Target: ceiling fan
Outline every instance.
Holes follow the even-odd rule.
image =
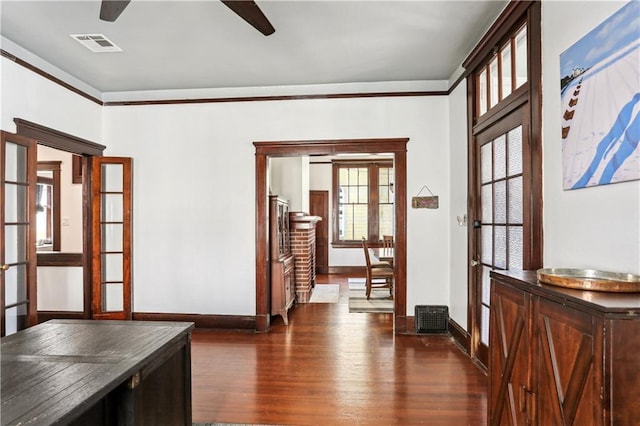
[[[274,28],[255,2],[251,0],[219,0],[240,17],[263,34],[267,36],[275,32]],[[114,22],[120,15],[130,2],[130,0],[102,0],[100,14],[100,19],[105,21]]]

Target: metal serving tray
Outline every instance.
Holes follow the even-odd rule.
[[[537,270],[537,277],[540,282],[562,287],[575,289],[597,291],[627,293],[640,292],[640,275],[620,273],[586,269],[545,268]]]

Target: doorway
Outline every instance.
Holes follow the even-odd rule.
[[[38,312],[38,322],[58,318],[132,319],[131,288],[131,194],[132,190],[131,175],[132,159],[125,157],[106,157],[102,155],[106,147],[26,120],[15,118],[18,135],[35,141],[40,145],[80,156],[79,160],[70,163],[82,166],[72,173],[72,179],[82,184],[82,242],[78,246],[82,253],[51,252],[38,254],[38,266],[80,266],[82,270],[82,301],[77,304],[82,306],[82,311],[67,312],[63,311]]]
[[[36,141],[38,145],[52,149],[81,156],[81,164],[82,176],[80,185],[82,194],[81,206],[81,224],[82,234],[79,238],[83,241],[73,244],[70,250],[63,245],[60,252],[38,252],[38,266],[53,267],[82,268],[82,292],[81,301],[74,305],[82,306],[82,311],[45,310],[38,313],[38,323],[53,318],[83,318],[87,319],[91,317],[91,286],[92,278],[90,261],[91,256],[87,255],[92,249],[91,219],[92,215],[91,204],[85,201],[90,191],[90,184],[91,170],[89,166],[91,156],[102,156],[105,146],[34,123],[15,117],[16,133]]]
[[[310,190],[309,193],[309,212],[311,216],[318,216],[323,219],[316,224],[316,274],[329,274],[329,247],[328,226],[327,222],[329,219],[329,191]]]
[[[269,157],[287,157],[303,155],[328,155],[362,153],[392,153],[394,158],[395,188],[396,193],[395,204],[395,227],[396,231],[395,254],[395,273],[396,293],[394,301],[394,330],[396,334],[405,333],[408,328],[406,312],[406,146],[409,138],[395,138],[391,139],[354,139],[299,141],[254,142],[256,149],[256,161],[255,165],[256,183],[255,187],[256,219],[255,225],[256,241],[256,332],[267,332],[270,325],[270,290],[268,256],[268,235],[267,216],[268,202],[267,165]]]

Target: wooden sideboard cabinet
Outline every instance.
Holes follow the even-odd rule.
[[[492,271],[489,352],[489,384],[488,425],[636,425],[640,416],[640,303],[640,294],[609,293],[574,290],[538,283],[535,271]]]
[[[272,279],[271,292],[272,304],[271,315],[281,315],[285,324],[288,325],[288,311],[295,302],[295,284],[293,276],[294,272],[294,257],[290,255],[284,257],[283,260],[272,262],[272,268],[271,275]]]
[[[294,257],[291,252],[289,218],[289,206],[287,201],[275,195],[270,195],[269,222],[270,259],[271,273],[271,315],[281,315],[284,321],[285,325],[288,325],[288,311],[293,305],[295,301],[294,262]]]

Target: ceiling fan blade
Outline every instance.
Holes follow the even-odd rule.
[[[275,29],[274,28],[255,2],[251,0],[220,0],[229,8],[240,17],[259,31],[266,36],[274,33]]]
[[[106,21],[110,22],[114,22],[118,18],[122,12],[127,6],[131,0],[102,0],[100,12],[100,19]]]

